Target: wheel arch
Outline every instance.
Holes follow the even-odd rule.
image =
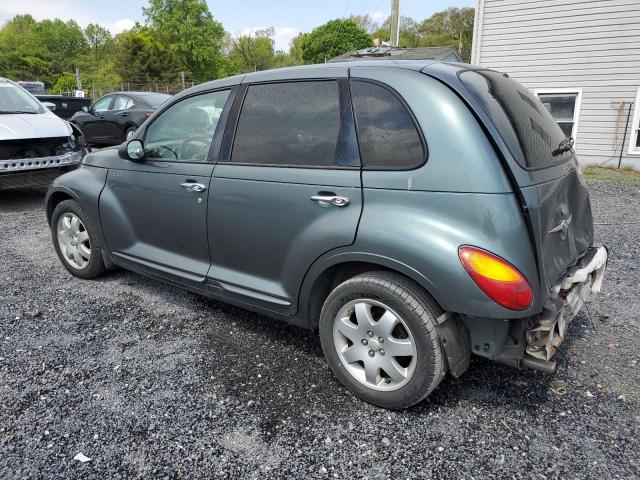
[[[64,188],[58,188],[48,193],[46,199],[46,213],[47,221],[50,225],[51,218],[54,210],[58,204],[66,200],[74,200],[78,201],[78,197],[71,190]]]
[[[139,125],[132,120],[129,120],[124,126],[122,130],[122,135],[125,142],[126,140],[126,136],[127,130],[134,127],[136,132],[139,128]]]
[[[318,259],[309,270],[302,284],[298,301],[298,313],[307,319],[307,326],[311,329],[317,329],[321,309],[325,300],[329,294],[337,285],[354,276],[371,271],[388,271],[397,273],[415,282],[439,305],[439,292],[436,286],[426,277],[407,265],[394,259],[375,254],[357,252],[359,253],[338,253],[325,258]]]

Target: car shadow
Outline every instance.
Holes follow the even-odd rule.
[[[269,432],[282,416],[303,415],[309,408],[329,415],[349,417],[353,409],[362,408],[385,412],[372,405],[363,406],[362,402],[342,387],[326,365],[317,333],[177,288],[154,279],[145,278],[123,271],[116,271],[96,281],[125,283],[142,289],[161,298],[171,298],[201,316],[208,313],[224,322],[212,321],[204,324],[202,348],[215,354],[215,362],[202,364],[203,378],[217,378],[224,395],[239,401],[250,401],[261,406],[263,432]],[[522,411],[536,410],[551,400],[549,393],[552,383],[562,377],[568,365],[576,361],[571,355],[571,345],[574,339],[582,337],[590,326],[584,310],[572,321],[565,341],[554,357],[558,363],[558,374],[554,376],[531,370],[519,370],[478,357],[473,357],[469,368],[459,379],[448,375],[429,397],[419,404],[402,412],[403,415],[423,417],[437,409],[457,409],[462,404],[474,409],[507,407]],[[257,380],[257,372],[273,380],[267,383]],[[245,341],[254,347],[251,355],[246,355]]]
[[[0,212],[23,212],[32,211],[40,207],[44,213],[44,198],[47,190],[45,186],[39,188],[22,189],[12,190],[0,190]]]

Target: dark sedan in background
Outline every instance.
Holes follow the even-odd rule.
[[[75,114],[69,121],[78,126],[83,133],[87,142],[92,145],[106,146],[119,144],[132,137],[137,128],[163,103],[172,96],[164,93],[143,92],[118,92],[103,96],[92,105]]]

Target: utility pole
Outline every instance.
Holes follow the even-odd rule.
[[[182,90],[185,90],[185,75],[183,70],[181,73],[181,80],[182,86]]]
[[[76,68],[75,74],[76,73],[77,90],[82,90],[82,83],[81,81],[79,68]]]
[[[392,7],[390,23],[390,32],[391,36],[390,41],[392,47],[396,47],[399,46],[400,15],[399,4],[401,0],[392,0]]]

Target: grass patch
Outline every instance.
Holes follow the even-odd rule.
[[[640,171],[629,167],[623,167],[619,169],[614,167],[594,166],[584,166],[584,176],[588,179],[604,180],[613,181],[617,183],[635,185],[640,186]]]

